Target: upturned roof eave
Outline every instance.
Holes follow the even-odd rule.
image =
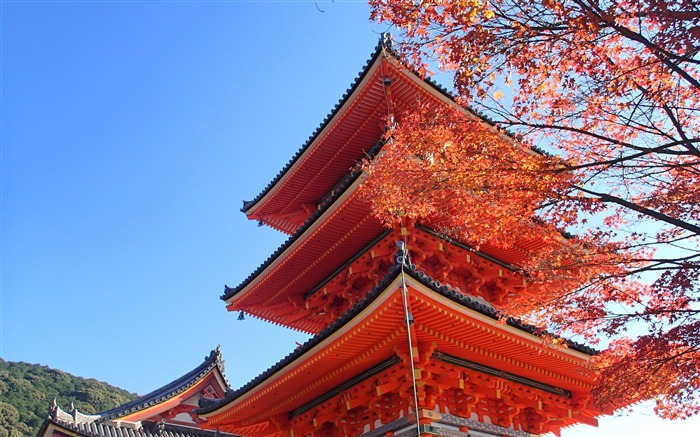
[[[337,121],[337,117],[348,105],[353,99],[356,92],[361,89],[361,85],[366,78],[371,77],[373,72],[378,68],[380,62],[376,62],[386,54],[387,47],[384,42],[380,40],[373,53],[366,63],[362,70],[335,106],[309,138],[268,185],[251,201],[243,201],[243,206],[241,211],[251,218],[262,205],[273,195],[275,187],[282,183],[289,174],[304,161],[304,157],[308,154],[323,136],[324,132]]]
[[[218,371],[225,385],[224,390],[230,390],[230,385],[225,377],[223,360],[222,358],[220,348],[213,349],[202,363],[191,371],[171,382],[151,392],[132,401],[112,409],[99,413],[99,417],[98,421],[103,422],[123,418],[157,406],[158,405],[164,403],[177,396],[182,394],[204,379],[214,371]]]
[[[392,48],[390,36],[383,36],[373,53],[353,83],[321,124],[288,162],[272,181],[251,201],[244,201],[241,210],[250,219],[262,219],[255,215],[275,194],[284,184],[287,178],[294,173],[296,169],[303,165],[305,159],[324,137],[329,128],[338,122],[344,112],[363,88],[366,81],[373,76],[375,72],[385,60],[389,62],[404,72],[406,77],[413,81],[425,91],[446,104],[452,105],[469,117],[480,120],[494,127],[494,122],[484,115],[469,107],[464,106],[458,103],[452,93],[429,77],[421,77],[418,72],[404,65],[399,54]],[[281,227],[270,223],[266,223],[272,227],[285,232]],[[506,131],[501,133],[509,135]],[[267,222],[263,218],[263,223]]]
[[[281,245],[257,268],[245,279],[236,287],[224,286],[224,294],[219,297],[228,305],[232,303],[234,297],[239,298],[246,293],[249,286],[259,277],[276,261],[287,254],[288,250],[298,241],[304,238],[305,234],[316,225],[319,220],[323,216],[330,210],[337,205],[337,201],[346,194],[351,187],[355,186],[362,175],[362,170],[356,169],[348,174],[340,183],[335,193],[327,198],[312,215],[308,218],[306,222],[301,226]],[[379,149],[380,145],[378,142],[370,153]]]
[[[322,331],[311,338],[292,352],[252,380],[240,388],[231,392],[224,399],[213,401],[206,401],[194,412],[204,418],[210,417],[220,413],[222,409],[226,408],[232,403],[240,399],[250,392],[260,388],[268,381],[290,366],[341,329],[370,305],[386,290],[387,290],[400,274],[400,267],[393,266],[378,285],[353,307]]]

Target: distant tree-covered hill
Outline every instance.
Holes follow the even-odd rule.
[[[96,380],[77,377],[65,372],[45,366],[18,362],[8,362],[0,358],[0,437],[20,437],[36,435],[47,414],[50,402],[55,398],[59,406],[67,410],[72,402],[79,411],[86,414],[93,414],[110,409],[134,399],[137,395]]]

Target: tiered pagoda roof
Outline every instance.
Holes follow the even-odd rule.
[[[414,349],[420,356],[425,385],[433,388],[432,401],[424,400],[426,407],[432,409],[435,403],[449,403],[447,394],[439,392],[440,381],[450,379],[463,386],[470,381],[485,400],[505,399],[508,392],[512,403],[535,409],[545,416],[564,411],[566,416],[549,429],[554,431],[577,422],[596,423],[595,416],[600,412],[587,405],[586,394],[593,380],[581,373],[581,365],[594,350],[567,340],[563,348],[546,348],[538,336],[544,333],[513,318],[500,319],[495,309],[481,299],[468,297],[438,282],[411,264],[403,264],[403,254],[376,287],[341,317],[281,361],[241,388],[216,401],[205,401],[197,412],[206,421],[203,425],[246,435],[275,435],[275,427],[284,423],[305,432],[311,422],[326,420],[337,426],[337,411],[330,405],[345,404],[341,410],[350,412],[370,402],[379,402],[386,393],[407,394],[410,390],[410,381],[395,376],[405,373],[406,359],[401,350],[406,348],[406,329],[402,293],[403,284],[407,286],[415,341]],[[500,433],[513,423],[501,420]],[[402,401],[395,400],[395,409],[397,414]],[[495,386],[501,387],[502,395],[497,396]],[[486,414],[475,410],[478,417]]]
[[[442,431],[465,437],[467,429],[517,437],[560,429],[576,423],[597,424],[595,417],[602,413],[588,401],[594,377],[584,371],[594,350],[573,342],[558,339],[559,347],[547,346],[548,333],[509,317],[501,317],[497,309],[515,294],[540,292],[519,273],[517,266],[546,243],[539,241],[522,241],[507,250],[486,242],[477,250],[439,233],[439,223],[406,222],[390,230],[382,226],[357,193],[364,176],[358,163],[381,152],[387,122],[415,104],[447,105],[475,120],[480,117],[456,104],[448,93],[404,67],[384,38],[345,96],[276,178],[252,201],[243,203],[246,216],[292,236],[240,285],[226,289],[222,297],[230,311],[241,311],[270,322],[312,334],[313,338],[253,380],[219,400],[205,400],[198,411],[205,427],[250,436],[382,436],[436,423]],[[397,242],[401,243],[399,256],[395,257]]]
[[[390,254],[396,237],[388,238],[377,247],[369,247],[385,236],[386,230],[359,198],[357,190],[363,179],[361,171],[357,165],[362,159],[374,156],[381,148],[388,114],[397,114],[417,104],[449,105],[473,118],[480,117],[456,104],[446,90],[422,78],[402,64],[392,50],[387,39],[382,39],[362,71],[337,105],[320,126],[277,176],[254,200],[244,203],[243,211],[248,217],[292,235],[273,254],[237,287],[226,287],[222,297],[230,311],[242,311],[267,321],[310,333],[317,333],[347,309],[347,303],[340,303],[331,311],[326,307],[315,313],[301,314],[308,309],[308,297],[350,263],[363,249],[374,250],[372,257]],[[512,247],[505,248],[485,242],[478,251],[468,250],[511,271],[527,257],[527,253],[543,247],[543,241],[522,241]],[[375,284],[391,261],[385,259],[378,270],[371,275]],[[424,223],[428,226],[439,227],[439,223]]]
[[[439,233],[439,223],[406,223],[391,229],[383,227],[357,193],[364,176],[358,163],[380,153],[389,119],[418,104],[447,105],[476,120],[480,117],[455,103],[447,92],[404,66],[385,37],[333,111],[270,184],[252,201],[244,202],[243,212],[252,219],[290,235],[289,239],[237,287],[225,287],[223,298],[229,311],[240,311],[276,324],[312,334],[311,339],[238,390],[229,390],[218,348],[201,365],[171,383],[120,407],[90,417],[54,408],[40,435],[131,436],[171,435],[175,437],[229,435],[270,437],[409,436],[419,426],[428,434],[464,437],[470,430],[495,435],[521,437],[558,430],[577,423],[596,424],[600,412],[588,399],[594,376],[585,371],[593,349],[568,340],[557,339],[558,347],[551,346],[549,333],[498,313],[498,308],[515,294],[540,292],[519,273],[517,267],[530,253],[543,247],[542,241],[522,241],[507,250],[486,242],[477,250]]]
[[[358,76],[335,107],[288,163],[260,194],[251,201],[244,201],[242,211],[252,220],[257,220],[290,235],[306,222],[324,199],[355,165],[370,153],[383,136],[387,122],[385,118],[390,113],[400,113],[420,101],[456,105],[446,91],[429,80],[423,80],[401,63],[391,50],[391,38],[387,34],[382,39]]]

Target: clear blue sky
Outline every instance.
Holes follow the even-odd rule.
[[[196,366],[212,348],[221,343],[231,384],[239,387],[293,350],[305,336],[228,313],[219,298],[225,284],[236,286],[284,241],[285,236],[247,221],[240,210],[242,200],[255,197],[286,163],[332,109],[370,56],[384,27],[370,23],[365,2],[199,2],[137,1],[1,2],[2,33],[2,232],[0,356],[7,360],[40,363],[86,377],[93,377],[142,394],[166,383]],[[568,432],[564,436],[603,436],[618,433],[670,432],[657,421],[637,412],[631,419],[606,421],[600,429],[583,428]],[[697,420],[680,425],[683,431],[700,426]]]

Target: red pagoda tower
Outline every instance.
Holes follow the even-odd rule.
[[[246,436],[409,436],[418,435],[477,436],[524,436],[552,432],[577,423],[597,424],[596,416],[602,414],[588,401],[592,379],[583,371],[594,350],[569,341],[559,348],[547,347],[535,328],[513,319],[499,320],[497,306],[514,293],[533,292],[513,267],[540,244],[531,240],[504,251],[484,244],[479,251],[444,236],[426,224],[407,224],[392,230],[383,227],[357,195],[364,176],[355,164],[381,150],[388,104],[396,114],[416,104],[449,105],[471,117],[478,117],[457,106],[445,91],[402,66],[384,37],[370,60],[335,109],[266,189],[242,208],[247,216],[292,236],[237,288],[226,288],[223,298],[229,311],[239,311],[273,323],[312,334],[312,338],[249,383],[218,400],[201,402],[197,412],[204,428]]]

